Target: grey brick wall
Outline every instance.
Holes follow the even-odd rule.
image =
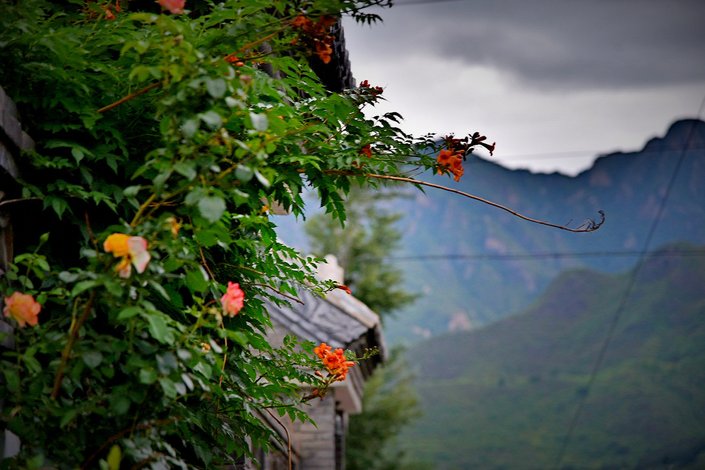
[[[34,141],[23,131],[19,121],[15,103],[9,98],[2,87],[0,87],[0,170],[3,184],[0,186],[0,276],[4,275],[8,265],[13,260],[13,238],[10,214],[1,204],[7,198],[11,188],[4,187],[7,183],[18,176],[16,161],[22,150],[34,148]],[[21,444],[16,435],[5,429],[0,428],[0,459],[4,459],[15,455],[19,452]],[[11,348],[15,346],[12,336],[13,328],[0,317],[0,348]],[[0,409],[3,409],[2,397],[0,397]],[[0,302],[0,307],[4,307]],[[3,380],[2,374],[0,380]]]

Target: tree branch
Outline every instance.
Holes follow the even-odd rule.
[[[69,338],[65,347],[62,353],[61,361],[56,372],[51,397],[54,401],[57,398],[61,387],[61,383],[64,375],[64,371],[73,347],[78,337],[78,333],[81,327],[88,317],[92,309],[96,295],[96,291],[92,290],[89,298],[84,308],[81,316],[76,323],[72,324],[69,334]]]
[[[575,228],[571,228],[564,225],[560,225],[537,219],[526,216],[508,207],[469,193],[437,184],[406,177],[368,173],[362,173],[362,174],[347,170],[323,170],[327,174],[353,176],[362,176],[368,178],[404,182],[416,185],[431,187],[463,196],[468,198],[491,206],[507,212],[521,219],[537,224],[559,229],[575,233],[593,232],[599,229],[605,221],[605,215],[603,211],[599,209],[600,219],[597,223],[593,219],[589,219],[581,225]]]
[[[274,287],[266,284],[258,283],[250,283],[250,285],[266,288],[267,288],[282,296],[283,297],[287,298],[289,300],[294,301],[302,305],[305,305],[305,303],[299,299],[293,296],[289,295]]]
[[[289,432],[286,426],[268,409],[264,407],[264,409],[284,430],[286,434],[287,440],[287,446],[288,470],[292,470],[292,459],[291,438]]]
[[[149,423],[144,423],[124,429],[111,436],[81,465],[81,470],[87,469],[97,456],[101,454],[109,445],[136,430],[145,430],[156,426],[160,426],[172,423],[178,420],[175,418],[168,418],[166,419],[159,419]]]
[[[108,111],[124,103],[137,97],[150,91],[155,88],[160,87],[160,82],[155,82],[142,89],[128,95],[120,99],[115,102],[98,109],[97,113],[103,113]]]

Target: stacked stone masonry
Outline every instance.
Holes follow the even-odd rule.
[[[23,131],[18,117],[16,105],[7,95],[4,89],[0,86],[0,276],[4,274],[13,257],[12,248],[12,228],[9,211],[2,204],[12,197],[15,180],[18,176],[18,169],[15,162],[19,157],[22,150],[27,150],[34,147],[34,143],[30,136]],[[0,460],[16,455],[20,449],[20,440],[11,432],[5,429],[0,429]],[[14,348],[14,342],[12,336],[13,330],[11,326],[0,317],[0,348]],[[3,409],[2,397],[0,397],[0,409]]]

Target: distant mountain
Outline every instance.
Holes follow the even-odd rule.
[[[598,210],[604,210],[607,217],[605,225],[595,233],[574,234],[528,223],[501,211],[446,192],[428,189],[424,194],[409,187],[410,199],[396,201],[390,209],[405,214],[398,227],[404,232],[402,252],[389,261],[397,264],[404,270],[409,288],[423,295],[418,302],[384,324],[389,342],[409,343],[444,332],[470,329],[485,325],[523,309],[564,269],[587,266],[609,273],[632,266],[647,237],[674,170],[682,156],[682,164],[652,239],[651,247],[675,241],[705,242],[705,121],[683,120],[673,124],[664,137],[651,139],[640,152],[610,154],[597,159],[592,168],[575,177],[558,174],[536,174],[522,170],[509,170],[486,159],[471,157],[467,162],[465,175],[460,184],[440,175],[425,175],[426,179],[468,192],[510,207],[531,217],[576,226],[588,218],[598,218]],[[287,243],[305,246],[301,228],[291,218],[275,219]]]
[[[443,255],[436,257],[395,261],[404,269],[409,286],[425,295],[413,306],[401,313],[385,326],[391,342],[415,340],[420,336],[482,326],[526,307],[564,269],[583,266],[611,273],[632,266],[643,246],[676,165],[683,154],[683,162],[652,240],[652,247],[675,241],[705,242],[705,121],[684,120],[674,123],[664,137],[650,140],[640,152],[610,154],[597,159],[592,168],[575,177],[507,169],[487,160],[474,157],[469,160],[463,180],[458,185],[447,179],[446,185],[498,202],[529,216],[561,224],[579,225],[587,218],[598,218],[597,210],[604,210],[607,219],[603,227],[595,233],[575,234],[528,223],[496,209],[444,192],[428,189],[425,194],[416,192],[412,201],[399,201],[393,209],[403,212],[404,252],[398,256]],[[428,176],[433,182],[444,182],[443,176]],[[572,253],[584,254],[579,257],[563,256]]]
[[[467,468],[498,469],[534,469],[555,468],[560,449],[579,401],[586,396],[588,378],[631,274],[605,274],[583,269],[566,272],[553,282],[532,309],[475,331],[445,335],[414,345],[406,356],[417,369],[417,385],[425,415],[400,438],[411,457],[433,462],[438,470]],[[645,261],[623,310],[603,364],[590,391],[560,469],[608,468],[705,469],[705,257],[668,254],[705,248],[682,244],[670,246]]]

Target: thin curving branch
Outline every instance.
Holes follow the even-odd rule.
[[[605,221],[605,212],[599,209],[600,221],[589,219],[579,226],[575,228],[571,228],[565,225],[560,225],[526,216],[508,207],[469,193],[437,184],[406,177],[368,173],[358,173],[346,170],[325,170],[324,173],[336,175],[355,176],[362,176],[368,178],[404,182],[416,185],[431,187],[463,196],[499,209],[507,212],[521,219],[537,224],[575,233],[583,233],[596,231],[602,226]]]
[[[74,323],[71,326],[68,340],[62,353],[61,360],[56,372],[53,386],[51,394],[51,399],[56,400],[59,394],[61,387],[65,369],[72,351],[74,345],[78,338],[79,331],[83,324],[87,319],[92,310],[94,301],[96,297],[96,290],[91,290],[90,296],[84,307],[81,317]]]
[[[269,415],[271,417],[284,429],[286,435],[287,441],[287,452],[288,470],[292,470],[293,466],[292,465],[292,452],[291,437],[288,428],[283,424],[281,420],[276,417],[269,409],[265,408],[265,410]]]
[[[108,111],[128,101],[133,99],[154,89],[160,86],[161,82],[155,82],[151,84],[114,102],[101,108],[96,111],[99,113],[103,113]]]

